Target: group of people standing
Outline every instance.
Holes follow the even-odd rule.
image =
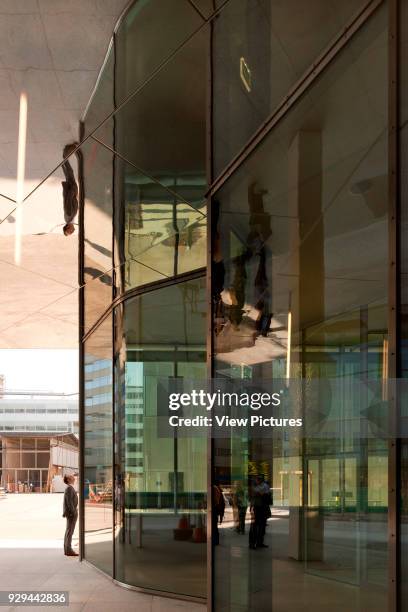
[[[247,490],[241,481],[236,481],[232,491],[227,498],[233,510],[234,527],[237,533],[245,536],[246,518],[248,507],[250,511],[251,520],[249,532],[249,549],[255,549],[266,548],[268,547],[264,542],[267,521],[271,514],[270,507],[272,503],[272,498],[270,486],[263,475],[256,475],[251,481]],[[213,541],[215,545],[219,545],[219,532],[218,525],[224,520],[225,506],[225,502],[223,490],[217,481],[213,486],[213,501],[212,524]]]

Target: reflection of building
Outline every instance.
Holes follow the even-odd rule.
[[[400,465],[406,497],[406,449],[388,443],[374,421],[395,413],[395,405],[385,392],[367,418],[367,399],[375,386],[402,375],[403,356],[397,335],[405,286],[394,271],[405,266],[396,237],[405,221],[405,208],[395,203],[400,160],[393,134],[405,118],[396,116],[396,25],[386,11],[399,0],[343,3],[234,0],[224,3],[194,2],[134,3],[123,16],[83,120],[83,132],[91,135],[81,147],[83,156],[84,214],[82,229],[81,352],[84,364],[83,411],[83,476],[90,488],[83,508],[82,555],[117,581],[146,590],[208,603],[210,609],[223,612],[322,609],[353,612],[397,610],[399,579],[408,573],[406,549],[406,507],[397,496]],[[335,431],[331,436],[306,435],[258,438],[249,430],[209,444],[202,438],[163,438],[158,433],[157,383],[161,378],[198,379],[211,375],[224,379],[281,380],[290,388],[293,379],[316,383],[316,396],[297,395],[294,409],[320,432]],[[210,501],[218,480],[227,499],[219,546],[212,546],[211,533],[218,531]],[[240,512],[247,524],[270,546],[253,552],[234,523]],[[266,535],[255,509],[265,486],[274,496],[268,506]],[[163,33],[158,47],[156,31]]]
[[[127,470],[128,488],[135,491],[142,489],[142,484],[144,469],[143,460],[144,456],[143,447],[143,386],[132,386],[131,381],[128,377],[125,392],[126,409],[123,415],[125,422],[121,424],[124,429],[125,433],[126,446],[125,451],[125,459]]]
[[[76,472],[78,468],[78,437],[73,434],[50,435],[49,433],[0,433],[1,460],[0,462],[1,484],[9,493],[46,492],[52,492],[52,478],[57,475],[61,476]]]
[[[106,406],[110,400],[109,392],[112,384],[112,379],[110,369],[110,361],[103,359],[89,359],[85,365],[85,389],[86,397],[85,401],[87,408],[88,418],[85,423],[85,428],[88,433],[88,437],[89,441],[86,452],[87,456],[87,465],[92,466],[85,471],[85,479],[95,487],[98,487],[100,482],[104,482],[108,478],[108,473],[106,469],[106,456],[109,455],[110,444],[110,440],[106,440],[106,446],[99,443],[97,437],[93,432],[92,421],[97,421],[99,431],[109,431],[111,424],[111,418],[106,411]]]

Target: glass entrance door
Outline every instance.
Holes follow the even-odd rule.
[[[305,568],[307,572],[327,578],[356,584],[360,583],[359,566],[360,523],[356,521],[358,469],[357,458],[354,456],[306,458],[307,490],[308,498],[307,502],[305,540]]]
[[[325,457],[311,458],[307,459],[308,498],[306,516],[305,549],[305,570],[310,574],[359,586],[364,585],[386,586],[385,570],[387,562],[387,498],[388,460],[386,448],[375,448],[371,445],[361,445],[360,454],[329,458]],[[316,546],[319,550],[319,555],[313,556]]]

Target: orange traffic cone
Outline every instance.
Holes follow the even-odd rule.
[[[186,529],[190,527],[189,522],[188,516],[186,515],[182,515],[179,520],[178,525],[178,529]]]
[[[185,541],[190,539],[194,530],[190,526],[189,519],[188,515],[182,515],[179,520],[177,528],[173,530],[174,539],[180,541]]]

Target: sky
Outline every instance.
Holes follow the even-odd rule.
[[[14,391],[42,391],[66,393],[78,393],[78,351],[74,349],[0,349],[0,375],[5,376],[5,388]]]

